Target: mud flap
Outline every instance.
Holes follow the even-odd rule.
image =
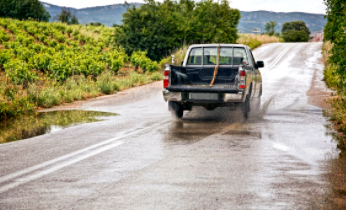
[[[181,119],[183,117],[183,113],[184,109],[183,109],[182,105],[181,105],[178,103],[173,101],[169,101],[168,103],[168,107],[169,111],[171,111],[174,118]]]
[[[181,105],[179,103],[172,101],[168,101],[168,110],[171,111],[178,111],[182,109],[183,109]]]

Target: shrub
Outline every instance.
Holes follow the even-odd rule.
[[[100,89],[101,92],[105,94],[109,94],[115,92],[113,91],[119,90],[119,86],[113,81],[113,77],[112,79],[113,73],[110,71],[106,71],[102,73],[101,76],[99,76],[97,80],[97,84]]]
[[[78,38],[76,37],[78,36],[80,32],[77,30],[75,30],[72,34],[74,38]]]
[[[4,33],[0,33],[0,43],[7,42],[12,38],[8,35]]]
[[[64,43],[66,41],[66,37],[63,35],[59,35],[61,36],[57,36],[57,39],[59,43]]]
[[[298,31],[293,30],[283,33],[283,36],[282,36],[285,42],[306,42],[310,39],[309,38],[305,31]]]
[[[25,62],[17,60],[12,60],[3,65],[5,66],[4,67],[5,71],[7,77],[15,84],[21,84],[26,85],[30,82],[33,82],[37,80],[38,78],[37,74],[35,72],[31,72],[29,69],[28,64],[25,63]]]
[[[70,36],[73,31],[74,30],[70,27],[69,26],[66,30],[66,33],[68,34],[69,38]]]
[[[162,80],[163,78],[162,74],[160,72],[156,72],[151,75],[151,80],[156,81]]]
[[[130,59],[131,65],[136,66],[140,66],[143,71],[149,70],[147,71],[151,72],[155,71],[158,69],[158,65],[156,61],[152,61],[145,55],[147,54],[146,52],[138,51],[132,54]]]
[[[340,82],[341,81],[339,76],[337,72],[337,68],[333,65],[329,65],[331,66],[327,66],[324,71],[324,79],[328,87],[336,89],[336,88]]]
[[[0,121],[23,114],[28,114],[34,112],[34,104],[29,101],[24,95],[17,87],[10,84],[5,85],[7,86],[0,86]]]

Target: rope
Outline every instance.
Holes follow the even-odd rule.
[[[210,84],[210,86],[213,86],[214,83],[218,72],[219,64],[220,49],[220,45],[219,43],[218,49],[217,60],[217,64],[214,70],[213,78]]]

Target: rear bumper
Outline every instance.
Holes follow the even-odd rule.
[[[217,85],[213,86],[205,85],[176,85],[172,86],[169,86],[165,89],[172,92],[204,92],[213,93],[211,92],[218,93],[238,93],[239,91],[235,85]]]
[[[202,100],[193,100],[189,99],[188,94],[188,92],[173,92],[166,89],[164,89],[163,92],[163,97],[165,101],[174,101],[179,102],[194,103],[198,104],[205,103],[231,103],[244,102],[245,100],[245,95],[243,92],[227,93],[228,92],[222,93],[218,93],[221,94],[220,100],[210,100],[206,101]],[[193,92],[198,92],[196,91],[195,91]]]

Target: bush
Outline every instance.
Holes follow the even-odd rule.
[[[10,84],[5,85],[7,86],[0,86],[0,121],[23,114],[28,114],[34,112],[34,104],[29,101],[24,95],[21,90],[20,91],[17,87]]]
[[[7,42],[12,38],[8,35],[4,33],[1,33],[0,31],[0,43]]]
[[[258,40],[252,37],[248,37],[243,39],[241,44],[242,44],[246,45],[250,47],[250,49],[254,49],[262,45],[262,44],[263,43]]]
[[[57,37],[57,39],[59,43],[64,43],[66,41],[66,37],[63,35],[61,35]]]
[[[159,72],[156,72],[152,74],[151,79],[151,80],[156,81],[162,80],[163,79],[163,75]]]
[[[282,34],[284,35],[282,36],[285,42],[306,42],[310,39],[309,38],[306,32],[304,31],[299,31],[291,30],[293,31],[289,31]]]
[[[145,55],[147,54],[146,52],[138,51],[132,54],[130,59],[131,65],[136,66],[140,66],[141,68],[144,72],[148,70],[150,72],[156,71],[158,69],[158,65],[156,61],[152,61]]]
[[[80,32],[77,30],[76,30],[72,33],[73,37],[77,38],[77,36],[78,36]]]
[[[38,78],[37,74],[35,72],[31,72],[29,69],[28,64],[24,63],[26,62],[15,60],[11,60],[11,61],[4,64],[4,67],[6,75],[13,83],[19,85],[21,84],[26,85],[30,82],[33,82],[37,80]]]
[[[339,83],[340,85],[340,78],[338,74],[337,73],[337,68],[333,65],[329,65],[331,66],[327,66],[324,71],[324,79],[328,87],[336,89],[338,85]]]
[[[106,71],[102,73],[101,76],[98,77],[97,84],[100,89],[101,92],[105,94],[110,94],[114,92],[115,91],[119,90],[119,86],[114,82],[112,76],[113,78],[113,73],[110,71]]]

